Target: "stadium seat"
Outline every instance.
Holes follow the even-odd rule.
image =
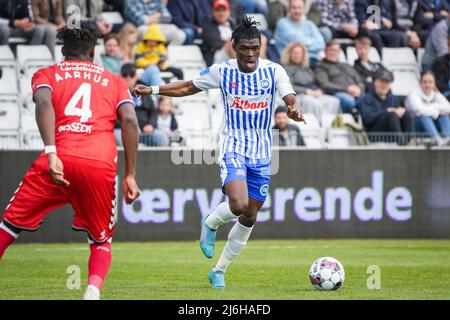
[[[93,62],[99,65],[103,65],[101,57],[101,55],[105,53],[105,50],[104,45],[96,45],[95,50],[94,56],[94,60]]]
[[[38,68],[54,64],[54,61],[51,53],[47,46],[43,45],[17,45],[17,61],[22,71],[26,71],[27,69],[34,68]]]
[[[308,148],[322,148],[322,139],[320,123],[314,114],[303,114],[304,118],[307,124],[294,122],[298,125],[301,132],[301,134],[305,143]]]
[[[23,136],[23,143],[22,147],[25,149],[30,150],[41,150],[44,148],[44,144],[40,135],[39,131],[28,131],[30,132],[26,132]]]
[[[6,96],[2,95],[0,98],[0,130],[18,130],[20,127],[20,111],[18,101],[16,96]]]
[[[12,131],[6,131],[0,130],[0,150],[14,150],[21,149],[21,147],[20,132],[16,130]],[[0,117],[0,122],[1,120],[1,115]]]
[[[420,70],[421,70],[423,57],[425,53],[425,48],[418,48],[417,51],[417,63]]]
[[[16,64],[14,55],[12,51],[8,45],[1,45],[0,48],[0,66],[15,66],[15,64]]]
[[[403,48],[383,48],[382,53],[383,56],[382,61],[385,66],[392,71],[396,69],[412,69],[410,68],[417,69],[417,63],[416,58],[412,49],[408,47]]]
[[[62,45],[56,45],[55,48],[55,63],[58,63],[63,61],[64,59],[64,57],[61,51]]]
[[[110,12],[102,12],[98,17],[99,20],[102,20],[110,24],[123,24],[124,22],[124,20],[120,12],[116,11],[112,11]]]
[[[358,58],[357,52],[355,47],[350,46],[346,48],[347,61],[348,63],[353,66],[355,62]],[[381,62],[381,58],[377,50],[373,47],[371,47],[369,53],[369,59],[371,62],[375,62],[377,63]]]
[[[0,79],[0,95],[19,95],[18,85],[17,78],[17,73],[16,69],[14,65],[10,66],[2,66],[3,75]]]
[[[394,95],[403,96],[407,96],[412,91],[419,88],[420,86],[418,70],[417,69],[413,70],[409,70],[405,69],[405,70],[393,70],[394,77],[394,81],[392,84],[392,91]]]
[[[266,18],[264,15],[264,14],[253,13],[251,14],[247,14],[247,16],[251,16],[252,17],[260,24],[258,27],[259,30],[268,30],[268,23]]]
[[[345,54],[343,50],[341,49],[339,58],[339,62],[343,63],[347,63],[347,59]]]
[[[333,128],[332,124],[337,115],[329,114],[322,114],[322,126],[323,132],[328,142],[328,146],[332,148],[344,148],[350,146],[350,139],[349,134],[346,128]],[[342,117],[345,124],[348,123],[355,123],[354,117],[350,114],[341,114]]]
[[[168,61],[171,66],[175,67],[191,69],[205,69],[206,67],[205,63],[203,59],[203,56],[198,46],[194,45],[168,45]]]

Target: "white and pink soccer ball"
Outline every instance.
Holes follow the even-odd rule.
[[[330,257],[323,257],[316,260],[312,265],[310,269],[309,276],[311,282],[315,289],[322,290],[336,290],[341,287],[345,279],[345,274],[344,269],[342,265],[339,261],[334,258]]]

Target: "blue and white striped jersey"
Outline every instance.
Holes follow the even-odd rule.
[[[272,138],[271,129],[272,118],[275,107],[276,93],[283,97],[290,94],[295,94],[285,70],[278,64],[259,58],[258,69],[251,73],[240,72],[235,58],[220,64],[215,64],[201,73],[200,77],[193,80],[194,85],[201,90],[220,88],[223,102],[225,109],[225,114],[220,134],[219,146],[222,154],[229,153],[235,153],[253,159],[263,159],[271,157]]]

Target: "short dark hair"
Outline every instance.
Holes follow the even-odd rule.
[[[98,39],[99,35],[97,30],[92,24],[87,21],[80,21],[80,27],[70,27],[66,26],[58,30],[57,36],[58,40],[62,41],[64,49],[65,55],[70,55],[77,56],[89,54],[88,53],[90,49],[94,49]]]
[[[132,63],[125,63],[121,68],[121,75],[123,78],[130,77],[134,77],[136,74],[136,66]]]
[[[118,44],[120,44],[120,41],[118,35],[114,33],[109,33],[111,34],[107,34],[104,38],[104,43],[106,44],[109,40],[113,39],[117,41]]]
[[[326,49],[332,46],[336,45],[340,47],[341,47],[340,41],[339,43],[338,41],[333,39],[333,40],[330,41],[326,43]]]
[[[256,21],[252,16],[242,15],[239,17],[239,21],[238,25],[232,34],[232,39],[236,45],[242,39],[253,39],[257,38],[261,44],[261,33],[257,27],[260,23]]]
[[[279,113],[287,113],[287,108],[284,106],[278,106],[275,110],[274,116],[275,115],[277,115]]]

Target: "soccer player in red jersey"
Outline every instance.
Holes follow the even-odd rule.
[[[116,211],[116,202],[115,179],[117,171],[117,151],[113,130],[117,117],[121,122],[126,165],[123,187],[125,201],[129,204],[138,198],[140,192],[135,179],[139,131],[132,98],[124,80],[92,62],[97,38],[97,31],[86,22],[81,21],[80,28],[65,27],[58,31],[58,37],[63,43],[62,52],[66,61],[39,70],[33,75],[32,82],[33,98],[36,105],[36,119],[45,149],[28,170],[6,209],[0,227],[0,259],[8,246],[18,237],[21,230],[33,231],[37,230],[48,212],[69,203],[74,209],[73,229],[87,232],[90,245],[89,274],[88,285],[84,298],[91,300],[100,299],[100,289],[109,270],[111,262],[111,241],[114,230]]]

